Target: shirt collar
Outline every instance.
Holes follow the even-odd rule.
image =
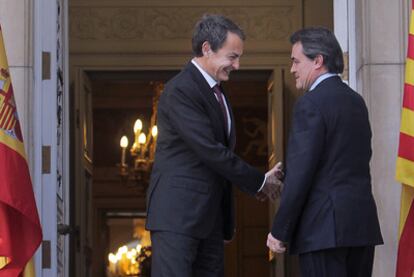
[[[328,73],[325,73],[319,76],[313,83],[308,91],[311,91],[316,88],[316,86],[320,84],[323,81],[328,78],[335,76],[339,75],[338,74],[332,73],[326,72]]]
[[[208,83],[211,88],[212,88],[216,85],[218,85],[218,82],[211,77],[201,66],[197,64],[197,63],[193,58],[191,61],[200,72]]]

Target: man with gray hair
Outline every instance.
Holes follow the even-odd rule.
[[[371,152],[371,132],[367,108],[362,97],[343,82],[338,75],[342,72],[344,67],[342,51],[336,38],[327,28],[306,28],[298,31],[291,36],[292,50],[291,58],[292,62],[291,71],[296,81],[296,88],[306,92],[295,105],[287,152],[285,177],[280,206],[275,217],[271,231],[268,236],[267,245],[273,251],[279,253],[285,252],[287,243],[291,254],[299,254],[299,259],[302,277],[371,277],[375,245],[383,243],[379,225],[376,206],[371,189],[370,164]]]
[[[152,277],[216,277],[223,276],[223,241],[232,239],[234,232],[233,197],[231,184],[235,184],[240,189],[261,199],[267,198],[274,199],[280,184],[274,175],[279,171],[277,165],[265,175],[245,162],[234,153],[235,137],[234,119],[230,105],[221,87],[221,82],[228,80],[231,72],[238,69],[243,49],[244,33],[238,26],[226,17],[218,15],[206,15],[196,25],[192,40],[194,57],[181,72],[166,84],[165,89],[159,100],[157,125],[159,130],[155,160],[147,196],[147,229],[151,231],[152,249]]]

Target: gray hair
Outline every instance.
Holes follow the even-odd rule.
[[[192,48],[193,54],[197,57],[203,56],[202,49],[203,43],[207,41],[210,44],[212,51],[217,52],[217,50],[221,48],[227,38],[228,32],[234,33],[240,37],[240,39],[245,40],[245,35],[242,29],[236,24],[228,18],[221,15],[212,15],[206,14],[199,20],[195,26],[192,38]]]
[[[303,49],[303,54],[312,60],[316,58],[319,55],[323,56],[323,63],[326,67],[330,73],[342,73],[344,68],[343,53],[341,48],[336,38],[332,32],[326,28],[320,27],[311,27],[302,29],[294,33],[290,38],[290,42],[294,44],[298,42],[301,42]]]

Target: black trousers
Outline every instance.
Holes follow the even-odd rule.
[[[218,222],[213,231],[206,239],[199,239],[186,235],[171,232],[161,231],[151,231],[152,253],[151,277],[222,277],[224,274],[224,249],[223,234],[221,222]]]
[[[364,247],[348,247],[327,249],[323,250],[306,253],[299,255],[299,260],[302,277],[368,277],[372,276],[372,271],[374,255],[374,246],[366,246]]]

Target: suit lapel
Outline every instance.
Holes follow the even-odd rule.
[[[205,96],[207,100],[215,112],[220,118],[221,128],[224,134],[225,139],[227,144],[230,145],[229,141],[228,136],[225,132],[224,118],[222,117],[224,116],[219,103],[216,98],[213,90],[205,79],[201,73],[192,63],[193,62],[189,62],[186,67],[191,73]],[[232,117],[232,113],[231,110],[229,103],[226,96],[225,96],[231,117]],[[234,123],[231,124],[231,129],[233,130]],[[233,122],[233,118],[232,118],[232,122]]]
[[[227,106],[230,116],[231,121],[230,128],[230,134],[228,137],[226,133],[226,137],[231,150],[234,150],[236,142],[235,127],[234,115],[232,111],[232,108],[230,102],[227,97],[226,93],[222,87],[223,96],[224,95]]]

